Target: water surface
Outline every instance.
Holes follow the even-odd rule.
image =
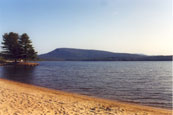
[[[99,62],[84,62],[76,61],[72,62],[68,61],[63,61],[61,62],[40,62],[39,61],[40,65],[36,67],[22,67],[8,66],[0,67],[0,77],[11,80],[19,81],[25,83],[32,84],[49,88],[78,93],[91,96],[95,96],[103,98],[112,99],[130,102],[139,103],[145,105],[160,107],[167,108],[171,108],[172,104],[172,61],[157,61],[153,62],[149,61],[141,61],[143,62],[138,61],[126,62],[121,61]]]

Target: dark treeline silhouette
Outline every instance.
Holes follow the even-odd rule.
[[[19,33],[9,32],[11,33],[6,33],[3,35],[2,48],[3,50],[0,55],[5,59],[12,60],[14,60],[15,64],[18,60],[25,60],[23,61],[31,60],[35,59],[37,56],[37,52],[35,52],[34,48],[33,48],[31,40],[30,40],[28,35],[25,33],[21,35],[17,34]]]
[[[82,60],[85,61],[172,61],[172,56],[144,56],[140,57],[115,57],[101,58],[94,59]]]

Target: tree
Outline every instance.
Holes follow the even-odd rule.
[[[12,59],[16,62],[20,59],[24,59],[25,61],[31,59],[35,59],[37,56],[37,52],[35,52],[34,48],[33,48],[31,40],[30,40],[28,35],[25,33],[20,36],[16,33],[11,32],[9,33],[5,33],[3,36],[2,48],[4,51],[2,52],[2,56],[7,59]]]
[[[2,46],[3,44],[2,48],[4,51],[2,52],[2,56],[8,59],[14,59],[16,63],[18,58],[19,60],[20,56],[20,46],[18,41],[19,37],[20,36],[16,33],[11,32],[9,33],[10,34],[6,33],[3,35],[3,39]]]
[[[25,33],[21,35],[19,39],[19,42],[21,50],[21,58],[25,60],[26,62],[26,60],[35,59],[37,56],[37,52],[35,52],[34,48],[33,48],[31,40],[30,40],[28,35]]]

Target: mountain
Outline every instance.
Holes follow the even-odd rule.
[[[149,56],[137,54],[123,53],[115,53],[106,51],[94,50],[77,49],[71,48],[58,48],[48,53],[39,55],[39,58],[43,60],[66,61],[149,61],[155,61],[155,60],[159,61],[163,61],[172,60],[172,56]]]

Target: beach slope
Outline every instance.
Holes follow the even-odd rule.
[[[54,115],[171,115],[172,110],[163,109],[132,104],[117,101],[113,101],[107,100],[91,97],[81,95],[54,90],[39,87],[11,81],[2,79],[0,79],[0,115]]]

